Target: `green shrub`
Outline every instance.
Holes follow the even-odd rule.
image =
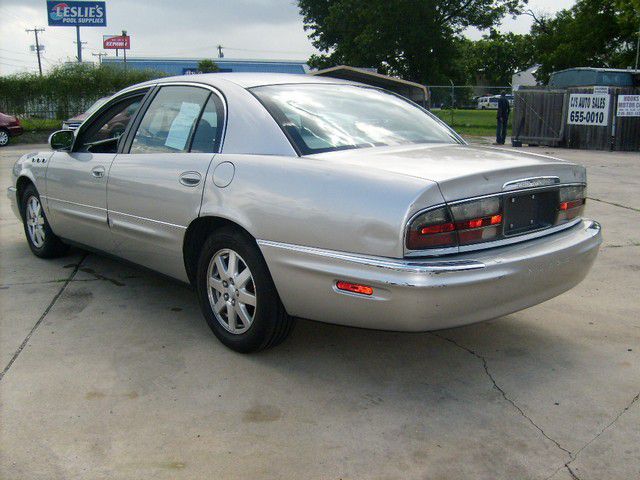
[[[24,73],[0,77],[0,111],[24,117],[57,118],[62,119],[83,112],[98,98],[111,95],[128,86],[163,76],[162,72],[150,70],[125,69],[120,65],[99,65],[68,63],[55,67],[42,77],[35,73]]]

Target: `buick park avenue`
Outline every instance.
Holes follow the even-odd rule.
[[[37,257],[50,258],[64,254],[70,244],[107,253],[194,285],[206,321],[223,344],[237,351],[250,352],[277,345],[289,335],[296,317],[358,327],[403,331],[423,331],[458,326],[498,317],[538,304],[571,289],[585,277],[597,255],[601,239],[599,223],[583,217],[586,195],[586,172],[582,166],[543,156],[469,144],[426,110],[390,92],[347,81],[300,75],[218,73],[159,79],[124,89],[94,110],[77,129],[52,133],[49,150],[27,154],[16,162],[8,194],[22,223],[30,249]]]

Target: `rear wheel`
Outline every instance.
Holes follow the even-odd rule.
[[[52,258],[60,256],[66,253],[69,248],[52,231],[46,218],[45,213],[38,192],[34,186],[30,183],[25,189],[22,195],[21,206],[21,210],[23,214],[23,222],[25,234],[31,251],[37,256],[43,258]]]
[[[295,320],[287,314],[281,302],[265,262],[254,240],[239,230],[226,227],[211,234],[203,246],[198,263],[197,284],[199,300],[203,314],[213,332],[223,344],[236,351],[246,353],[272,347],[282,342],[290,334]]]

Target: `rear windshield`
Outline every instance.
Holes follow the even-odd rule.
[[[454,133],[417,106],[395,95],[378,89],[349,85],[296,84],[253,87],[252,92],[266,107],[302,155],[338,150],[382,146],[431,143],[459,143]]]

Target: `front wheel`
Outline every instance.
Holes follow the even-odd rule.
[[[33,185],[28,185],[23,192],[21,199],[21,210],[23,214],[23,222],[25,234],[31,251],[37,256],[43,258],[52,258],[64,255],[68,251],[68,246],[63,243],[52,231],[47,220],[39,195],[36,189]]]
[[[222,343],[233,350],[244,353],[257,351],[278,345],[288,336],[294,326],[294,319],[287,314],[281,302],[266,264],[254,240],[239,230],[231,228],[223,228],[211,234],[203,246],[198,263],[197,282],[198,296],[203,314],[213,332]]]
[[[6,129],[0,128],[0,147],[5,146],[9,143],[9,139],[10,137],[8,132]]]

